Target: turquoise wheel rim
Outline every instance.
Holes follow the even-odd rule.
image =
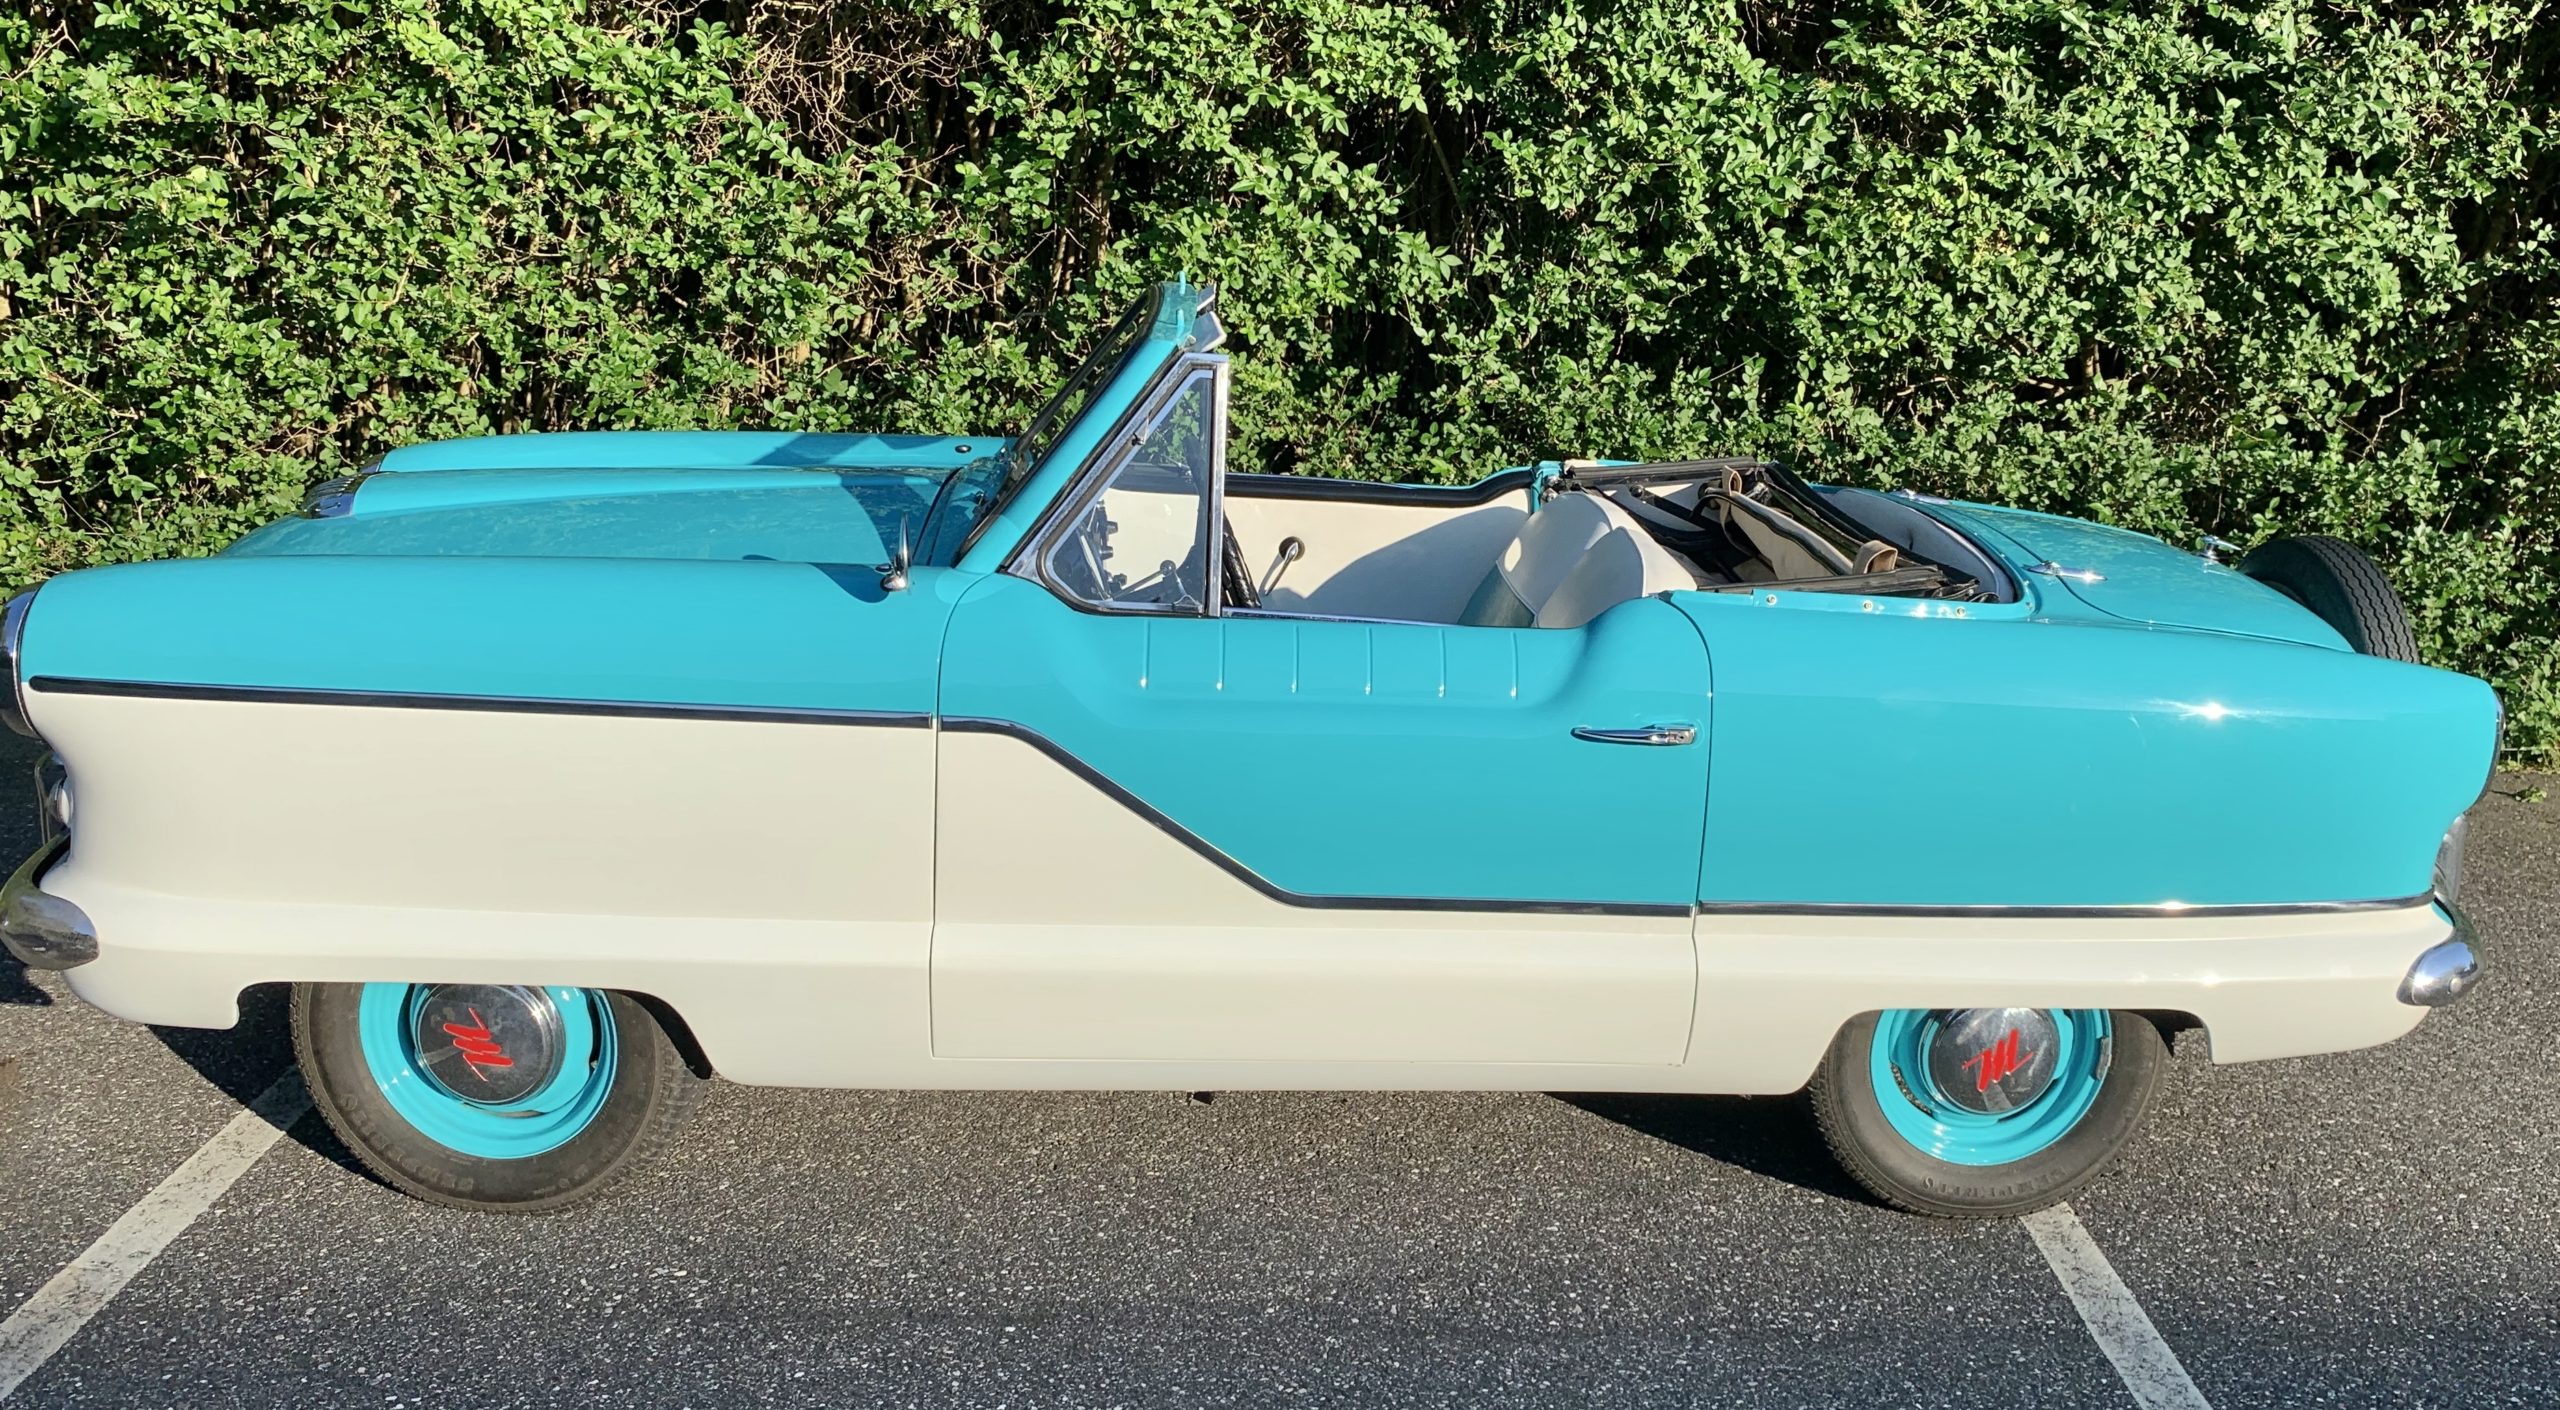
[[[1870,1074],[1875,1097],[1889,1124],[1914,1150],[1951,1164],[1992,1167],[2026,1159],[2054,1146],[2085,1119],[2103,1089],[2112,1053],[2112,1017],[2106,1010],[2048,1010],[2057,1049],[2053,1080],[2040,1094],[2016,1109],[1994,1114],[1968,1110],[1940,1088],[1927,1059],[1945,1010],[1893,1010],[1880,1014],[1870,1048]]]
[[[393,1110],[427,1139],[463,1155],[492,1160],[526,1159],[559,1148],[587,1129],[601,1110],[614,1084],[618,1046],[611,1006],[602,991],[571,987],[545,988],[560,1017],[560,1069],[537,1090],[501,1107],[456,1097],[425,1071],[414,1035],[416,1015],[428,992],[427,986],[377,982],[363,986],[358,1013],[360,1045],[372,1079]]]

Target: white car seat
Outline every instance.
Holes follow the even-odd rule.
[[[1665,591],[1696,589],[1697,575],[1621,508],[1593,492],[1573,492],[1548,500],[1530,515],[1484,579],[1459,619],[1462,625],[1578,627],[1620,602]]]

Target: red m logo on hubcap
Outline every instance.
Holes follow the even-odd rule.
[[[1981,1092],[2015,1074],[2034,1054],[2020,1054],[2018,1030],[2011,1028],[2006,1035],[1962,1065],[1965,1069],[1979,1067],[1977,1074],[1977,1091]]]
[[[475,1007],[469,1010],[471,1025],[449,1023],[442,1025],[443,1031],[454,1040],[454,1047],[462,1056],[475,1075],[486,1081],[486,1074],[480,1069],[512,1067],[512,1059],[504,1055],[501,1045],[495,1041]]]

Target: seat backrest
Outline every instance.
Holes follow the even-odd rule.
[[[1496,562],[1460,617],[1462,625],[1576,627],[1629,598],[1697,587],[1696,576],[1624,511],[1597,494],[1579,491],[1551,498],[1529,517]]]

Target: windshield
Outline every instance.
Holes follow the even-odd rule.
[[[998,457],[967,468],[952,479],[976,482],[957,489],[947,484],[945,494],[961,501],[953,526],[967,526],[959,551],[965,552],[969,542],[1022,487],[1070,427],[1098,389],[1110,383],[1145,336],[1160,294],[1152,289],[1133,302]],[[991,471],[1001,475],[991,487],[984,482]]]

